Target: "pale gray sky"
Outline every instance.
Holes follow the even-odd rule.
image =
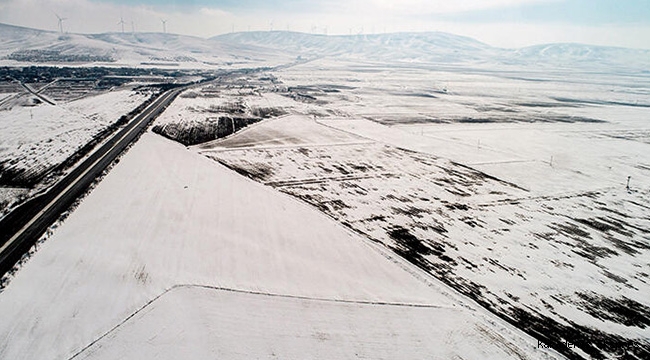
[[[67,19],[64,24],[66,31],[89,33],[120,31],[120,16],[126,21],[125,29],[149,32],[162,31],[161,19],[167,19],[168,32],[205,37],[233,31],[262,30],[286,30],[334,34],[398,32],[403,31],[443,31],[469,36],[495,46],[514,47],[553,42],[576,42],[650,49],[650,0],[400,0],[327,0],[323,1],[289,0],[266,1],[262,0],[185,0],[0,0],[0,22],[49,30],[57,30],[56,13]]]

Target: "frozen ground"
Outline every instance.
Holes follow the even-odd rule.
[[[234,358],[353,358],[357,357],[428,358],[434,354],[446,358],[554,358],[553,352],[536,348],[537,342],[454,294],[416,268],[356,234],[351,233],[311,207],[236,174],[207,159],[157,135],[146,134],[17,273],[0,297],[0,358],[40,359],[45,358],[179,358]]]

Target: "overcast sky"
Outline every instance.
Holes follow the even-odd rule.
[[[49,30],[58,30],[58,23],[55,13],[65,18],[64,29],[70,32],[95,33],[121,31],[120,16],[124,19],[125,31],[162,32],[162,19],[166,19],[168,32],[204,37],[208,37],[232,31],[265,30],[282,30],[334,34],[376,33],[406,31],[442,31],[470,36],[494,46],[514,47],[553,42],[576,42],[650,49],[650,0],[377,0],[329,0],[319,1],[297,0],[91,0],[0,0],[0,22]]]

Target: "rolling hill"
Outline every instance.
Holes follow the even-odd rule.
[[[287,58],[276,51],[249,46],[239,46],[235,44],[224,44],[196,37],[173,34],[147,33],[62,34],[50,31],[45,31],[0,24],[0,64],[9,65],[23,65],[27,63],[52,64],[84,64],[88,63],[137,66],[138,65],[179,66],[193,68],[216,66],[220,67],[241,64],[264,63],[268,61],[284,62]]]
[[[0,65],[23,65],[27,63],[67,64],[92,63],[121,65],[176,66],[191,68],[235,66],[251,66],[255,64],[282,64],[297,58],[306,59],[329,57],[360,61],[373,61],[422,65],[467,65],[494,68],[525,67],[578,69],[588,71],[610,71],[628,73],[650,73],[650,51],[646,50],[576,44],[545,44],[516,49],[497,48],[467,37],[438,32],[379,34],[339,36],[331,36],[284,31],[244,32],[225,34],[208,39],[175,34],[145,33],[63,34],[53,32],[0,24]]]

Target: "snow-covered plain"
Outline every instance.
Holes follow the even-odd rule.
[[[186,91],[175,101],[170,105],[169,110],[165,112],[156,120],[156,124],[163,125],[172,123],[189,122],[193,122],[198,123],[205,122],[207,118],[215,118],[221,116],[233,116],[232,110],[241,110],[236,106],[240,104],[247,110],[269,107],[276,107],[281,109],[283,105],[265,98],[260,94],[251,89],[256,83],[246,78],[234,80],[227,88],[212,85],[208,85]]]
[[[48,56],[60,46],[71,50],[57,54],[75,59],[89,50],[122,63],[187,67],[254,66],[299,60],[295,65],[224,79],[218,85],[187,91],[155,122],[159,125],[177,123],[200,124],[226,108],[279,108],[289,116],[267,118],[229,137],[186,148],[148,133],[21,268],[0,297],[0,355],[9,358],[177,358],[189,354],[197,357],[390,358],[554,358],[557,351],[571,358],[648,358],[650,354],[650,310],[648,278],[650,271],[650,157],[648,51],[561,44],[514,50],[495,49],[470,39],[439,34],[344,37],[325,37],[281,32],[233,34],[207,40],[158,34],[45,35],[4,28],[17,33],[0,43],[0,51],[17,50],[16,42],[28,35],[31,52],[7,53],[4,65],[22,56]],[[207,59],[216,50],[238,54]],[[556,350],[539,350],[538,339]]]
[[[203,150],[204,154],[311,204],[353,229],[385,245],[490,308],[502,312],[525,327],[530,326],[511,309],[521,306],[537,316],[543,315],[616,334],[622,334],[641,341],[650,335],[644,330],[646,321],[628,328],[619,325],[631,323],[617,315],[594,315],[585,298],[631,301],[640,310],[639,319],[647,318],[646,277],[648,268],[650,221],[645,210],[650,192],[645,187],[628,194],[624,188],[586,189],[582,192],[555,194],[551,191],[545,195],[533,194],[509,182],[498,181],[483,174],[432,156],[418,155],[381,144],[332,145],[219,150]],[[562,337],[570,335],[579,340],[579,334],[562,333]],[[278,123],[274,130],[279,132],[282,127]],[[586,349],[589,340],[582,340]]]
[[[0,358],[40,359],[45,358],[149,358],[174,359],[180,357],[272,358],[353,358],[361,356],[392,358],[429,358],[433,355],[449,358],[555,358],[552,352],[536,348],[536,342],[455,295],[411,265],[356,234],[348,231],[312,208],[274,190],[252,182],[179,145],[151,133],[145,135],[19,271],[0,297]]]
[[[250,177],[306,201],[353,230],[383,244],[469,297],[572,356],[613,356],[624,353],[642,358],[648,353],[650,310],[647,279],[650,268],[650,219],[647,215],[650,199],[647,141],[647,78],[625,85],[625,78],[593,77],[588,80],[580,75],[562,80],[554,74],[524,74],[529,80],[541,76],[546,81],[514,80],[510,74],[469,75],[421,70],[389,71],[381,66],[374,70],[386,76],[372,77],[352,66],[348,70],[323,60],[277,72],[278,84],[310,96],[308,103],[322,109],[307,116],[282,118],[259,124],[229,138],[197,146],[195,150]],[[328,134],[329,140],[311,141],[305,133]],[[483,121],[463,121],[484,108]],[[578,344],[578,350],[561,348],[567,339]],[[435,96],[412,96],[433,87]],[[625,189],[627,176],[631,176],[630,189]]]
[[[295,359],[352,359],[356,358],[379,359],[456,359],[460,357],[477,359],[494,358],[528,358],[519,347],[500,337],[494,332],[463,312],[450,312],[447,308],[431,307],[418,307],[323,300],[235,292],[205,287],[178,287],[166,293],[119,327],[111,334],[95,343],[77,358],[84,359],[152,359],[174,359],[190,357],[194,359],[263,359],[272,358]]]
[[[235,136],[204,143],[195,147],[199,149],[218,149],[223,150],[241,148],[280,148],[288,146],[292,148],[298,145],[313,146],[322,145],[327,146],[360,143],[366,143],[370,141],[362,137],[321,126],[310,118],[296,114],[267,120],[243,130]]]

